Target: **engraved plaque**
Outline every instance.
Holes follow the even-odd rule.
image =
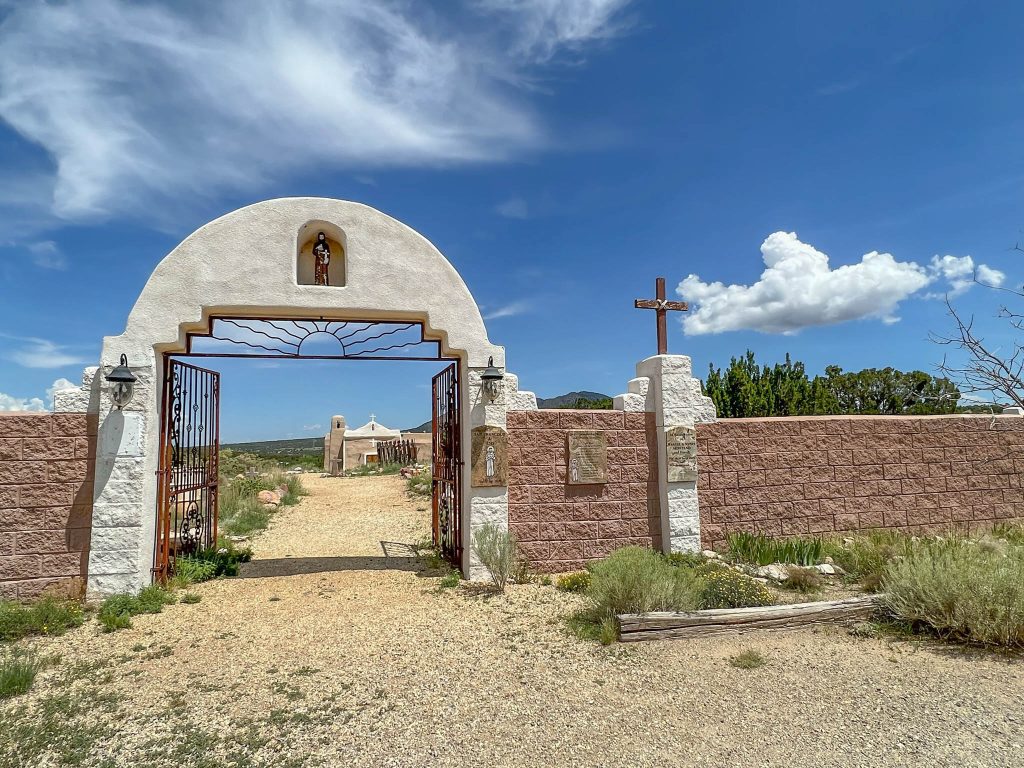
[[[697,451],[696,430],[692,427],[680,426],[666,429],[666,449],[667,481],[672,482],[695,482],[697,478]]]
[[[499,427],[491,426],[481,426],[472,429],[471,462],[471,486],[476,487],[485,487],[506,486],[508,482],[508,444],[507,433]]]
[[[607,483],[607,447],[606,436],[603,431],[589,430],[568,430],[567,435],[567,448],[566,457],[567,463],[566,482],[571,485]]]

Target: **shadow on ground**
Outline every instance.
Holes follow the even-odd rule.
[[[256,560],[240,565],[239,578],[254,578],[287,576],[327,572],[350,571],[379,571],[384,570],[417,571],[422,569],[422,565],[413,557],[395,556],[391,557],[375,556],[349,556],[345,557],[320,557],[280,558]]]

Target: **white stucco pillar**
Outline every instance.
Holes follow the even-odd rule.
[[[629,411],[647,411],[655,413],[658,453],[657,459],[663,547],[666,552],[699,551],[701,547],[699,505],[696,482],[668,482],[666,430],[680,426],[693,427],[699,423],[716,421],[715,407],[711,399],[703,395],[700,380],[692,376],[691,358],[679,355],[656,355],[642,361],[636,367],[637,377],[629,382],[628,391],[614,399],[615,408]]]

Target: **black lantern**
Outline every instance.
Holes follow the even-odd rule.
[[[500,385],[504,377],[503,373],[495,367],[492,356],[488,360],[488,365],[481,376],[484,393],[493,401],[497,397],[500,392]]]
[[[134,388],[137,378],[129,369],[126,354],[121,354],[120,363],[104,378],[111,384],[111,397],[116,406],[121,409],[131,401]]]

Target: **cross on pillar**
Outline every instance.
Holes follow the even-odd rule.
[[[665,301],[665,277],[657,277],[656,282],[656,296],[655,300],[635,299],[635,308],[652,309],[656,310],[657,326],[658,355],[667,355],[667,311],[689,311],[687,302]]]

